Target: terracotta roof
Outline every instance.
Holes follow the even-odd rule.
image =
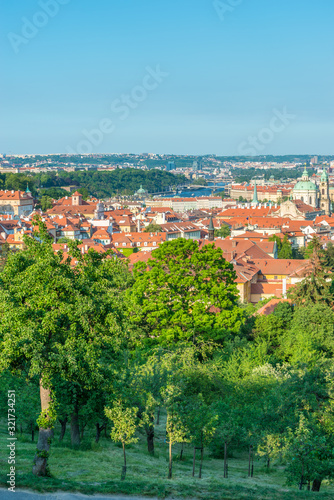
[[[287,302],[291,303],[292,302],[288,299],[271,299],[270,301],[257,311],[257,314],[266,316],[274,312],[276,308],[278,305],[279,304],[283,302]]]
[[[308,267],[309,263],[309,260],[285,259],[252,259],[252,261],[261,271],[263,275],[284,275],[289,276],[304,269]]]
[[[150,251],[151,252],[139,251],[141,252],[133,253],[128,257],[131,266],[138,262],[146,262],[150,259],[152,258],[152,252]]]
[[[238,239],[232,238],[234,239],[215,239],[214,243],[216,248],[222,248],[224,258],[229,261],[235,260],[243,256],[247,256],[254,261],[254,259],[273,259],[265,252],[255,243],[249,240]],[[207,240],[203,240],[205,241],[200,242],[200,245],[205,244],[203,245],[213,243]]]

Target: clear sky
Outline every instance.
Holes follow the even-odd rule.
[[[0,94],[0,153],[50,153],[75,152],[134,153],[217,154],[222,155],[253,154],[334,154],[333,127],[334,95],[334,4],[333,0],[119,0],[2,0],[0,4],[0,57],[1,65]]]

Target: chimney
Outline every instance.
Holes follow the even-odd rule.
[[[233,240],[232,241],[232,248],[236,248],[237,246],[237,241]]]

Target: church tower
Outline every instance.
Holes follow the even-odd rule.
[[[213,221],[212,215],[211,214],[208,230],[208,237],[209,241],[214,241],[215,239],[215,235],[214,237],[215,231]]]
[[[256,179],[254,182],[254,191],[253,195],[252,206],[256,206],[255,207],[259,204],[257,193],[257,188]]]
[[[320,196],[319,209],[324,210],[326,215],[330,215],[331,211],[331,203],[329,193],[329,180],[328,175],[326,170],[324,169],[322,174],[319,188],[320,190]]]

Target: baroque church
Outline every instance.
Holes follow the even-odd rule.
[[[318,208],[325,212],[326,215],[330,215],[331,211],[331,204],[329,192],[329,177],[325,169],[322,174],[319,187],[309,179],[309,176],[306,167],[305,168],[302,177],[300,181],[296,183],[292,192],[292,196],[293,200],[299,200],[306,204],[311,206],[315,208]]]

